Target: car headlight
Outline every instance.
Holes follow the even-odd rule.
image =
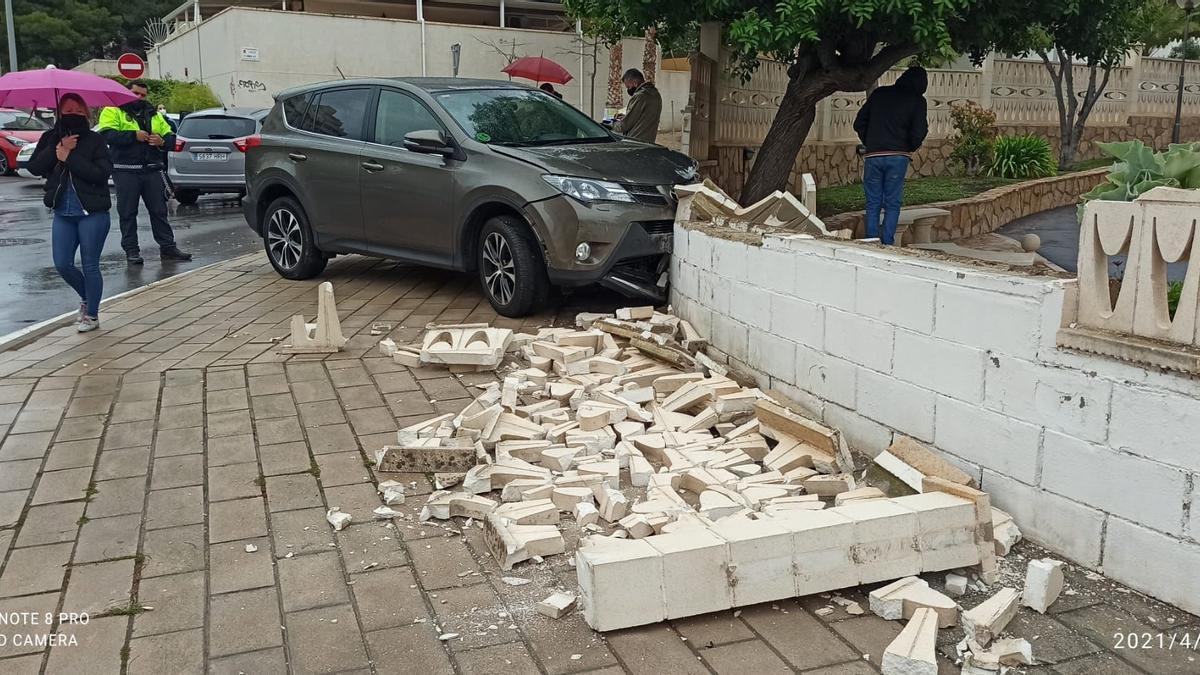
[[[586,204],[598,202],[622,202],[631,203],[635,201],[634,197],[619,184],[605,181],[554,175],[543,175],[543,179],[564,194]]]
[[[28,145],[30,142],[24,139],[18,137],[12,136],[5,136],[6,140],[13,145],[17,147],[22,147]]]

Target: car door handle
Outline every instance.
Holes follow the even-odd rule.
[[[303,161],[307,160],[307,155],[300,153],[289,153],[288,157],[295,161]]]
[[[360,164],[363,168],[370,172],[376,172],[381,171],[385,168],[382,164],[372,161],[365,161]]]

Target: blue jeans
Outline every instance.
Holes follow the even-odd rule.
[[[864,164],[864,186],[866,201],[865,225],[867,238],[878,238],[886,245],[893,245],[902,201],[904,183],[910,160],[907,156],[900,155],[866,157]],[[879,232],[880,210],[883,209],[883,231]]]
[[[55,213],[52,226],[52,254],[56,269],[66,282],[75,290],[86,305],[86,314],[91,317],[97,317],[103,289],[103,284],[99,263],[105,239],[110,228],[110,217],[108,211],[87,215],[66,215]],[[80,255],[82,271],[74,265],[77,249]]]

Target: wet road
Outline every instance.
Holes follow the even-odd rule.
[[[78,308],[78,298],[54,270],[51,253],[51,214],[42,204],[41,182],[17,177],[0,177],[0,336]],[[160,263],[144,209],[139,218],[139,232],[145,265],[131,268],[125,264],[114,202],[111,228],[105,243],[101,264],[105,285],[104,298],[207,264],[261,249],[261,240],[246,226],[238,201],[215,195],[202,198],[195,207],[179,207],[170,216],[178,245],[195,256],[191,263]]]

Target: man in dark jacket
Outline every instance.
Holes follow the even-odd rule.
[[[869,96],[856,118],[854,128],[865,149],[863,182],[866,198],[865,226],[867,238],[878,238],[886,245],[893,245],[902,201],[904,182],[911,160],[911,155],[920,148],[928,133],[927,104],[924,96],[928,82],[927,72],[922,67],[911,67],[902,74],[894,85],[878,88]],[[883,212],[883,228],[879,228],[881,208]]]
[[[160,249],[160,260],[190,261],[193,257],[177,247],[171,227],[167,219],[166,186],[164,175],[164,150],[174,147],[175,137],[166,120],[146,98],[148,90],[144,83],[137,81],[130,84],[130,89],[139,99],[117,107],[104,108],[99,119],[99,131],[108,143],[114,168],[113,178],[116,194],[123,248],[129,265],[143,265],[137,231],[138,200],[144,203],[150,217],[152,233]]]
[[[631,97],[624,116],[614,123],[613,131],[624,136],[649,143],[655,143],[662,109],[662,98],[652,82],[646,82],[642,73],[635,69],[630,69],[622,76],[622,81]]]

